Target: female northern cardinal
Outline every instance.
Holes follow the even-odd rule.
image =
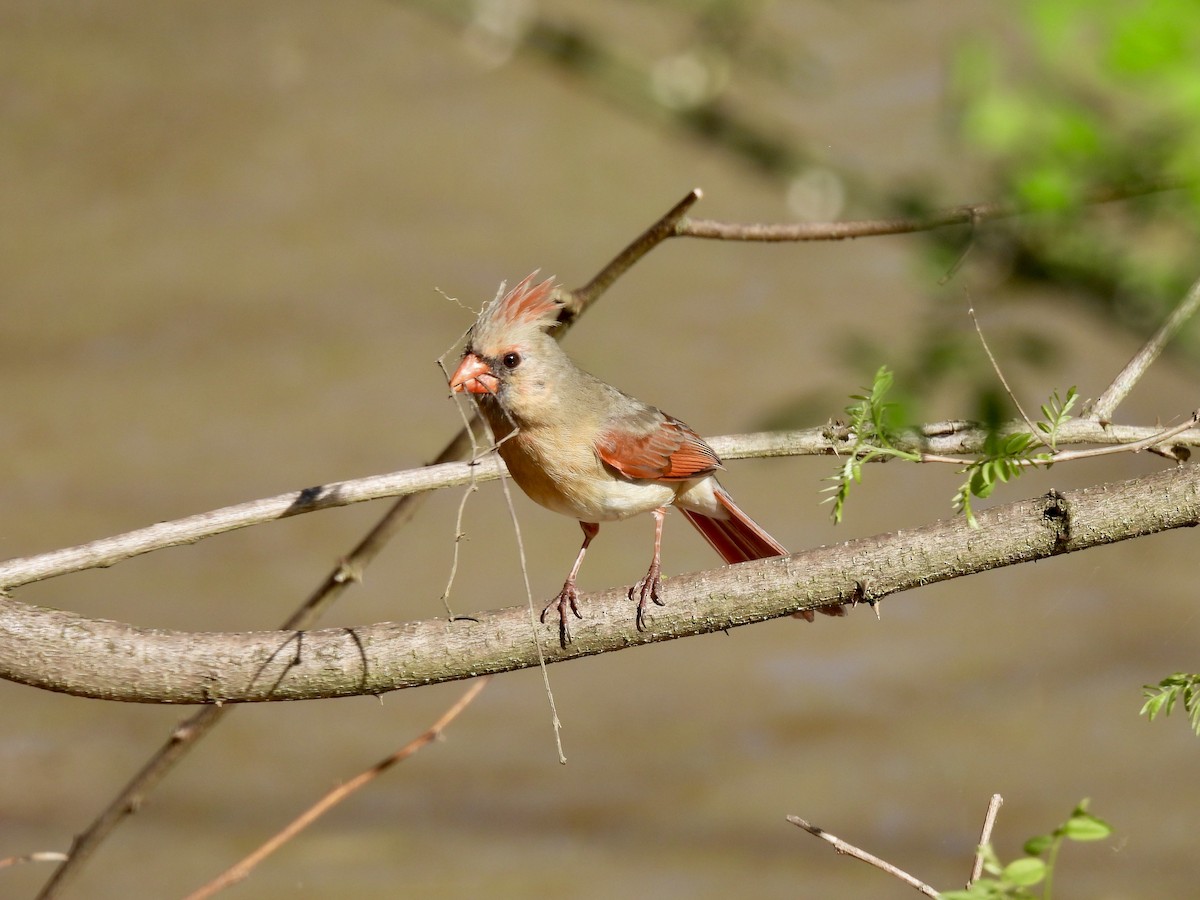
[[[576,579],[585,554],[602,521],[613,521],[650,511],[655,517],[654,553],[647,575],[629,590],[629,598],[638,602],[636,625],[643,631],[648,600],[660,605],[660,551],[665,508],[676,505],[728,564],[785,555],[789,552],[739,508],[713,475],[723,464],[706,442],[684,423],[624,393],[576,367],[548,332],[556,323],[561,304],[555,297],[553,278],[534,285],[535,271],[502,297],[497,297],[483,309],[470,332],[462,360],[449,381],[453,391],[474,394],[512,477],[530,498],[547,508],[579,520],[585,538],[560,594],[542,610],[542,622],[551,608],[558,608],[562,645],[570,641],[567,609],[578,617]],[[842,606],[821,609],[829,615],[842,615]]]

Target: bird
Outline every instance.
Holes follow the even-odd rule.
[[[716,478],[723,462],[699,434],[682,421],[623,392],[576,366],[553,336],[563,305],[552,277],[535,284],[539,269],[484,306],[468,333],[462,357],[449,381],[452,392],[471,395],[490,428],[498,451],[514,481],[536,504],[579,521],[583,543],[559,594],[541,611],[542,624],[551,610],[557,610],[560,640],[564,649],[571,640],[568,611],[579,619],[577,580],[585,555],[602,524],[649,512],[655,520],[653,556],[645,576],[628,589],[628,598],[637,603],[636,628],[645,631],[648,604],[662,605],[661,542],[667,508],[678,508],[727,564],[788,555],[788,551],[736,504]],[[842,605],[821,607],[827,615],[843,615]],[[811,610],[796,614],[812,622]]]

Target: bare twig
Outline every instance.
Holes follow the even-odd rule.
[[[472,683],[456,702],[425,732],[392,754],[350,780],[331,791],[256,850],[222,874],[188,896],[186,900],[202,900],[244,879],[265,859],[332,808],[380,776],[389,768],[413,755],[431,742],[438,739],[449,724],[470,705],[491,680],[484,677]]]
[[[1016,458],[1011,461],[1017,465],[1027,467],[1047,467],[1054,464],[1123,453],[1135,453],[1159,447],[1194,428],[1200,421],[1200,410],[1195,410],[1184,422],[1172,427],[1156,431],[1139,440],[1116,443],[1090,449],[1070,451],[1053,450],[1043,458]],[[924,463],[942,463],[958,465],[969,465],[975,460],[965,457],[920,452],[918,461]]]
[[[929,897],[936,898],[940,895],[935,889],[899,868],[833,835],[797,816],[789,815],[787,821],[815,836],[820,838],[831,844],[839,854],[848,855],[867,863],[896,878]]]
[[[1086,414],[1104,424],[1108,424],[1117,406],[1128,394],[1160,354],[1165,346],[1200,306],[1200,279],[1192,285],[1183,301],[1172,312],[1160,328],[1127,364]]]
[[[565,755],[562,739],[562,726],[549,678],[544,649],[527,566],[523,539],[509,484],[509,478],[500,478],[516,539],[521,570],[528,608],[530,631],[537,653],[538,667],[543,679],[543,685],[551,715],[551,721],[559,763],[565,765],[567,761]]]
[[[1193,412],[1189,418],[1179,425],[1156,432],[1139,441],[1101,447],[1086,450],[1068,451],[1054,451],[1051,461],[1056,463],[1128,452],[1134,453],[1163,444],[1195,427],[1200,418],[1200,409]]]
[[[247,502],[154,525],[73,547],[0,563],[0,586],[8,588],[88,569],[106,567],[141,554],[186,544],[234,530],[305,513],[383,498],[419,494],[431,488],[463,485],[471,483],[474,472],[463,465],[447,462],[459,455],[456,440],[445,449],[434,464],[416,469],[314,487]],[[396,514],[407,512],[407,502]]]
[[[106,567],[140,554],[198,540],[279,518],[275,511],[292,504],[302,491],[219,509],[106,538],[82,545],[0,563],[0,585],[9,588],[91,568]],[[504,464],[486,456],[473,463],[446,463],[343,482],[333,490],[323,508],[351,504],[382,496],[404,495],[495,480],[501,473]],[[1200,430],[1193,431],[1186,425],[1165,429],[1147,426],[1099,426],[1095,421],[1081,418],[1065,422],[1058,433],[1058,445],[1098,443],[1112,449],[1061,452],[1060,461],[1141,449],[1171,440],[1183,446],[1200,446]],[[841,451],[840,443],[827,427],[781,432],[762,432],[708,437],[707,441],[724,460],[808,455],[835,456]],[[898,438],[897,447],[924,453],[922,461],[961,464],[970,460],[945,454],[979,452],[989,432],[976,422],[930,422]],[[1023,430],[1015,422],[1000,426],[1001,435]]]
[[[737,241],[771,242],[834,241],[864,237],[912,233],[945,227],[1013,217],[1029,213],[1030,207],[1014,202],[985,202],[946,208],[912,216],[852,221],[769,224],[744,224],[695,219],[683,219],[676,228],[675,236]],[[1099,188],[1083,200],[1084,204],[1101,204],[1184,187],[1185,183],[1170,179],[1158,179],[1136,184]]]
[[[1041,437],[1039,430],[1024,410],[1019,400],[1013,392],[988,344],[973,308],[969,308],[968,314],[972,321],[982,347],[1005,391],[1015,406],[1019,414],[1037,440],[1053,452],[1054,448]]]
[[[630,243],[584,286],[571,292],[566,300],[562,321],[571,323],[581,314],[609,287],[638,261],[663,241],[678,234],[679,225],[685,214],[703,195],[698,187],[687,194],[658,220]]]
[[[218,509],[72,547],[0,562],[0,590],[93,568],[108,567],[134,556],[210,537],[232,530],[276,520],[284,510],[292,509],[291,514],[354,503],[402,492],[401,499],[441,488],[486,483],[499,477],[503,463],[486,456],[474,463],[440,462],[426,467],[342,482],[323,490],[322,506],[294,508],[306,490]],[[828,427],[781,432],[765,432],[707,437],[708,442],[724,460],[810,455],[836,456],[845,448]],[[1153,446],[1171,439],[1183,446],[1200,446],[1200,430],[1166,430],[1144,426],[1102,426],[1094,420],[1080,418],[1066,421],[1057,435],[1057,445],[1100,444],[1124,451],[1134,444]],[[923,453],[923,461],[962,464],[970,461],[951,455],[979,452],[989,431],[973,422],[931,422],[901,436],[897,441],[898,448]],[[334,572],[340,583],[350,580],[354,565],[362,566],[362,558],[352,552]],[[1010,423],[999,428],[1001,435],[1021,430],[1021,423]],[[406,505],[402,511],[415,511]]]
[[[0,860],[0,869],[6,868],[14,865],[32,862],[61,862],[67,860],[67,855],[61,852],[49,851],[40,851],[27,854],[7,857]]]
[[[501,477],[500,480],[514,532],[529,614],[530,632],[537,648],[539,668],[551,716],[551,721],[559,762],[565,765],[566,761],[562,739],[562,724],[557,712],[557,708],[547,669],[527,565],[527,560],[519,521],[507,477]],[[483,420],[484,429],[490,440],[491,445],[487,453],[497,452],[498,447],[490,426]],[[473,441],[473,459],[478,459],[482,452]],[[505,440],[515,436],[519,429],[515,427]],[[461,534],[461,505],[460,516],[456,531]],[[456,402],[456,406],[466,419],[462,406]],[[454,563],[457,564],[457,546]]]
[[[991,836],[999,810],[1003,803],[1003,797],[998,793],[991,796],[978,843],[971,874],[966,884],[968,890],[982,874],[984,863],[983,847],[991,842]]]

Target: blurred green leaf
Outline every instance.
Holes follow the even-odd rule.
[[[1003,870],[1002,878],[1017,886],[1026,887],[1037,884],[1044,880],[1046,876],[1047,867],[1045,862],[1039,858],[1033,857],[1021,857],[1008,864]]]

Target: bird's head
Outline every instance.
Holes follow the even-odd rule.
[[[535,271],[506,293],[495,298],[482,310],[470,332],[461,362],[449,380],[453,392],[495,397],[506,411],[519,414],[522,405],[535,401],[549,390],[550,380],[547,375],[551,368],[566,358],[548,331],[557,323],[562,303],[557,297],[553,277],[534,285]]]

